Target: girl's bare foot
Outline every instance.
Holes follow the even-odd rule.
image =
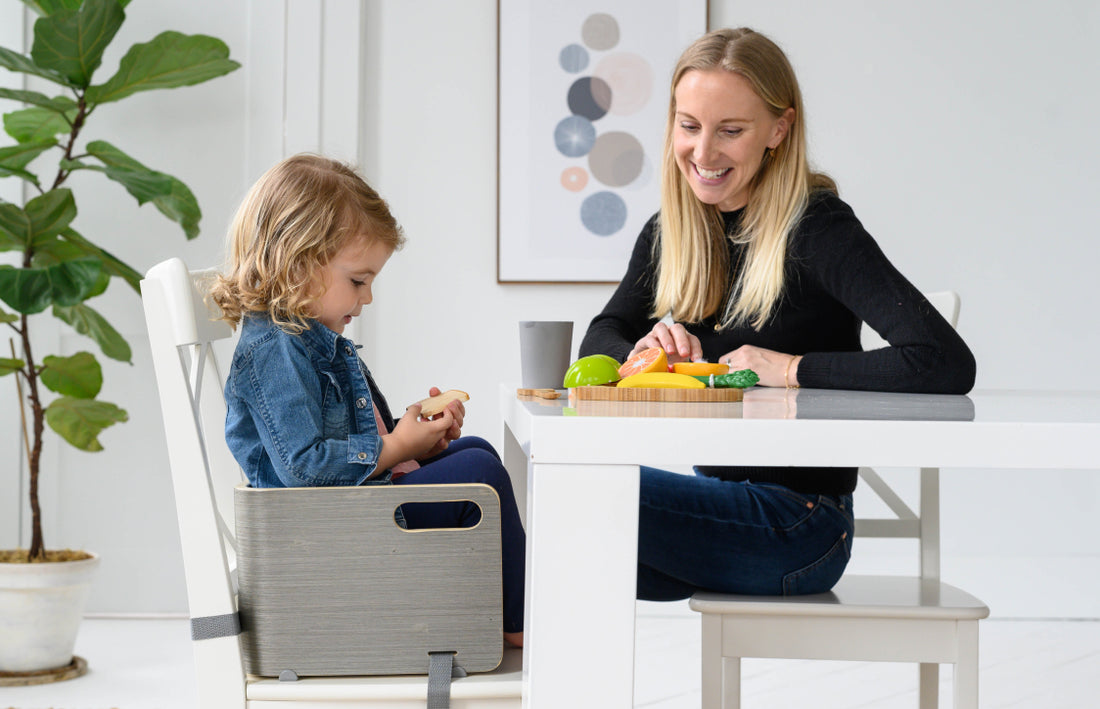
[[[523,631],[519,632],[504,632],[503,635],[504,640],[513,646],[521,648],[523,647]]]

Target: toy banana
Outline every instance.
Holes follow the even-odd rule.
[[[707,386],[697,378],[689,375],[665,372],[649,372],[628,376],[618,382],[617,386],[625,388],[668,388],[701,389]]]

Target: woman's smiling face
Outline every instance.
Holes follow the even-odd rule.
[[[789,108],[779,117],[774,116],[746,79],[739,74],[721,69],[687,71],[674,89],[675,109],[673,132],[673,150],[678,167],[698,199],[706,204],[716,205],[722,211],[732,211],[745,206],[749,200],[753,179],[760,168],[766,148],[776,148],[786,135],[794,118],[794,108]]]

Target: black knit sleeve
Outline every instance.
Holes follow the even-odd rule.
[[[579,349],[579,355],[606,354],[621,362],[625,360],[637,341],[650,331],[658,320],[649,315],[654,300],[655,266],[653,249],[659,216],[654,215],[643,228],[635,244],[626,273],[603,310],[591,321]]]
[[[807,352],[798,366],[799,384],[807,387],[924,393],[964,394],[973,387],[976,371],[975,357],[960,336],[918,290],[892,264],[845,203],[834,196],[815,200],[790,244],[790,253],[801,272],[881,335],[890,346],[866,352]]]

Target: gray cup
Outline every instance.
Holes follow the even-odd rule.
[[[522,384],[524,388],[544,388],[559,389],[563,388],[564,375],[570,363],[573,326],[573,321],[519,321]]]

